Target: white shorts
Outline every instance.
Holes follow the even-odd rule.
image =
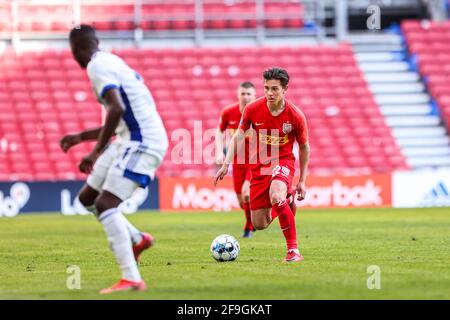
[[[90,187],[99,192],[105,190],[115,195],[123,201],[130,197],[137,187],[146,187],[154,178],[156,170],[160,163],[157,158],[140,150],[140,143],[131,141],[129,142],[119,142],[115,141],[109,145],[97,160],[91,173],[87,179],[87,183]]]

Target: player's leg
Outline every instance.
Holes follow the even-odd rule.
[[[247,168],[243,165],[233,164],[233,183],[235,192],[240,206],[244,211],[245,217],[245,221],[243,234],[242,238],[249,238],[251,235],[251,224],[251,214],[248,202],[244,201],[243,186],[245,181]]]
[[[263,230],[267,228],[270,224],[272,222],[271,213],[271,208],[263,208],[261,209],[251,210],[251,214],[252,220],[253,225],[256,230]]]
[[[295,201],[296,191],[295,189],[291,189],[291,191],[287,193],[286,200],[294,216],[296,215],[297,206]],[[278,213],[274,210],[272,210],[271,217],[272,215],[272,220],[278,217]]]
[[[96,215],[95,200],[97,197],[99,193],[99,191],[90,186],[88,183],[85,183],[80,191],[78,195],[78,199],[81,204],[89,211]]]
[[[249,192],[252,226],[257,230],[261,230],[265,229],[269,226],[272,221],[271,214],[271,204],[269,196],[269,189],[271,178],[271,176],[262,175],[258,175],[252,172],[250,183]]]
[[[249,238],[251,237],[251,233],[255,230],[252,223],[251,213],[250,206],[250,197],[249,192],[250,188],[250,184],[249,180],[245,180],[243,184],[242,185],[241,200],[243,204],[243,208],[245,212],[246,222],[244,227],[244,231],[243,238]]]
[[[288,254],[284,261],[288,262],[293,261],[301,261],[303,259],[298,250],[295,217],[290,208],[286,198],[288,190],[288,186],[284,179],[279,179],[275,176],[271,183],[269,193],[273,211],[277,213],[281,229],[286,240]]]
[[[122,272],[122,277],[121,281],[112,287],[101,291],[103,293],[108,293],[116,291],[135,289],[133,290],[144,290],[146,287],[139,272],[132,245],[130,234],[127,227],[129,223],[118,207],[122,201],[130,197],[139,184],[120,175],[120,170],[115,170],[114,165],[110,170],[104,183],[103,190],[96,199],[95,204],[99,216],[99,220],[103,226],[111,248],[118,264]]]
[[[106,149],[97,160],[95,164],[92,172],[88,177],[86,183],[79,192],[78,199],[81,204],[89,211],[97,216],[98,214],[95,205],[95,201],[96,199],[103,189],[103,185],[110,168],[115,160],[119,155],[120,144],[112,143]],[[138,244],[142,242],[142,233],[127,220],[127,227],[134,245]]]
[[[108,172],[116,156],[117,158],[119,145],[115,143],[112,143],[106,148],[100,156],[95,163],[92,171],[88,177],[85,184],[80,191],[78,195],[78,200],[86,209],[92,213],[97,216],[97,212],[95,206],[95,200],[101,191]]]
[[[295,188],[291,188],[290,192],[288,192],[286,199],[291,210],[295,217],[297,208],[295,200],[296,194],[296,190]]]

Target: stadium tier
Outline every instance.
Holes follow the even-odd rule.
[[[426,82],[430,93],[437,103],[437,104],[448,129],[450,129],[450,88],[449,84],[450,78],[450,21],[446,21],[441,23],[435,22],[412,20],[407,20],[402,23],[402,29],[408,44],[410,54],[416,57],[419,70]]]
[[[139,27],[145,30],[191,30],[197,27],[202,27],[206,29],[239,29],[256,28],[258,20],[267,28],[301,28],[304,23],[302,18],[304,9],[301,1],[265,1],[259,12],[256,0],[247,0],[234,2],[213,0],[205,1],[198,10],[193,0],[177,1],[161,1],[143,2],[142,6],[135,6],[135,1],[96,1],[82,1],[80,9],[81,22],[91,24],[98,30],[102,31],[113,30],[132,30]],[[67,21],[67,16],[72,14],[70,2],[57,5],[53,4],[32,3],[25,1],[18,1],[17,16],[21,18],[17,22],[17,30],[25,32],[67,32],[70,25]],[[0,4],[0,31],[10,31],[13,25],[11,3]],[[200,21],[195,12],[200,9],[202,13]]]
[[[315,174],[356,172],[361,173],[388,172],[395,169],[406,169],[407,165],[356,64],[351,47],[346,44],[332,47],[320,46],[292,48],[188,49],[171,50],[127,49],[115,51],[143,76],[154,96],[171,140],[171,145],[165,161],[159,171],[159,176],[206,176],[214,174],[215,168],[213,164],[177,164],[169,161],[172,150],[180,141],[172,136],[176,129],[184,128],[189,130],[194,138],[194,121],[201,121],[199,125],[203,131],[216,128],[220,110],[236,99],[236,89],[239,83],[246,80],[254,81],[258,89],[258,95],[262,95],[262,71],[269,66],[277,65],[286,68],[290,73],[291,81],[287,97],[300,106],[309,121],[312,151],[311,172]],[[91,145],[78,145],[66,155],[60,149],[58,142],[63,134],[100,126],[101,120],[101,109],[93,94],[84,71],[75,63],[69,51],[45,51],[26,53],[20,55],[3,53],[0,60],[0,147],[4,152],[0,153],[0,180],[59,180],[82,178],[77,168],[78,161],[90,151]],[[200,143],[205,147],[213,141],[206,138]],[[191,143],[192,152],[202,152]]]

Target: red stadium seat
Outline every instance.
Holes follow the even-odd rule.
[[[418,68],[421,74],[429,79],[428,83],[431,95],[437,101],[447,127],[450,129],[450,111],[446,107],[445,98],[450,95],[450,87],[447,86],[448,82],[447,77],[450,70],[447,65],[448,60],[450,56],[450,45],[448,44],[450,40],[450,23],[447,21],[441,23],[429,22],[423,22],[415,20],[407,20],[402,23],[401,27],[406,39],[410,53],[417,53]]]
[[[355,170],[378,172],[407,168],[406,162],[399,150],[358,68],[349,45],[331,47],[283,48],[275,50],[266,48],[218,49],[140,50],[134,49],[118,50],[118,54],[137,67],[146,80],[154,96],[169,137],[178,129],[188,130],[193,136],[194,121],[203,121],[202,130],[216,127],[221,108],[236,100],[236,86],[242,81],[250,79],[254,81],[260,95],[260,74],[262,69],[278,61],[290,71],[292,82],[287,97],[300,106],[308,118],[312,146],[315,155],[311,161],[311,172],[345,172]],[[23,66],[24,70],[19,71],[26,76],[19,80],[9,81],[6,86],[0,88],[0,136],[16,143],[21,152],[6,154],[7,162],[1,168],[8,171],[0,177],[26,177],[30,179],[64,179],[85,178],[77,169],[80,159],[88,153],[92,145],[79,145],[66,155],[61,151],[57,141],[65,134],[100,125],[102,112],[92,92],[86,76],[73,61],[68,51],[50,51],[44,55],[1,56],[0,61]],[[206,174],[214,170],[214,166],[173,165],[167,156],[158,175],[190,176]],[[433,89],[439,96],[439,103],[450,107],[450,94],[445,91],[448,78],[441,73],[429,80],[433,82]],[[165,69],[164,75],[155,79],[153,69],[161,64]],[[232,67],[238,69],[239,73],[233,77],[229,73]],[[42,59],[40,64],[32,64],[33,59]],[[340,67],[335,66],[336,60],[340,61]]]

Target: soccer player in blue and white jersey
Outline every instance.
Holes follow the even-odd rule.
[[[122,278],[118,283],[109,288],[102,290],[101,293],[109,293],[117,291],[136,290],[141,291],[146,290],[146,284],[142,279],[137,266],[137,262],[142,251],[150,247],[153,241],[150,234],[140,232],[126,219],[118,207],[125,200],[130,197],[137,188],[147,186],[153,178],[168,148],[168,141],[166,131],[156,108],[155,103],[141,76],[132,69],[118,56],[99,50],[99,41],[93,28],[87,25],[82,25],[70,31],[70,45],[74,58],[82,68],[86,69],[94,91],[100,103],[105,107],[106,113],[104,125],[99,128],[65,136],[60,143],[65,153],[71,147],[84,141],[97,140],[96,144],[91,153],[84,157],[79,165],[80,171],[89,175],[85,184],[78,195],[80,202],[98,217],[103,226],[110,245],[122,272]],[[111,138],[115,135],[116,139],[110,143]]]

